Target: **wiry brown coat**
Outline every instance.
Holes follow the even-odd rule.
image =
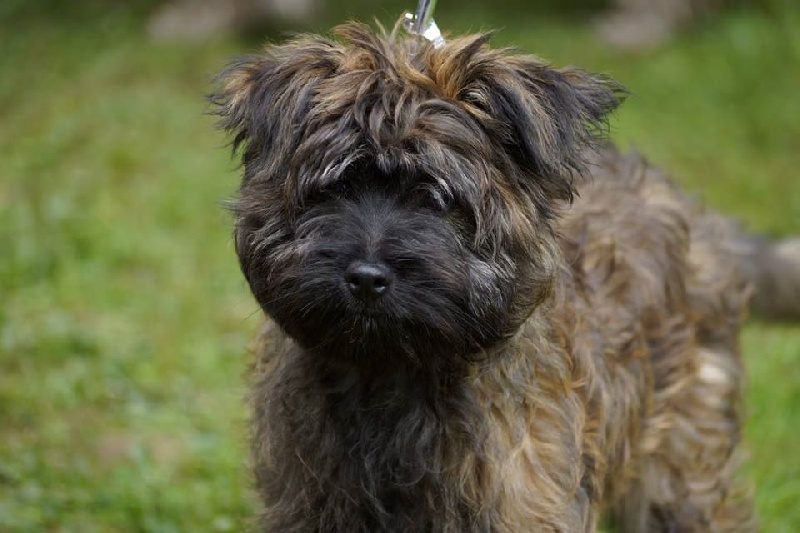
[[[244,147],[244,178],[237,206],[237,251],[254,295],[271,318],[261,340],[252,393],[254,472],[264,507],[263,528],[274,531],[594,531],[604,512],[624,531],[747,531],[753,529],[751,503],[733,482],[740,433],[741,367],[737,340],[749,293],[741,244],[732,223],[695,205],[640,158],[597,143],[605,115],[617,105],[619,92],[612,82],[574,69],[554,70],[537,59],[489,49],[484,36],[450,41],[442,50],[351,24],[338,30],[343,42],[305,37],[238,63],[225,73],[217,101],[226,127]],[[390,292],[368,310],[342,288],[341,273],[351,260],[384,262],[395,272]]]

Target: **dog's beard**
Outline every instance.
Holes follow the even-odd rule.
[[[356,201],[333,200],[311,208],[299,218],[292,237],[254,254],[243,266],[256,298],[269,315],[305,349],[329,355],[355,358],[367,364],[378,364],[399,357],[418,365],[453,363],[455,358],[474,356],[506,335],[507,282],[514,277],[510,261],[483,260],[465,245],[466,237],[446,216],[424,208],[410,209],[399,207],[392,199],[369,196]],[[385,294],[372,301],[365,301],[353,295],[345,280],[347,267],[357,261],[372,261],[385,265],[391,273],[391,284]]]

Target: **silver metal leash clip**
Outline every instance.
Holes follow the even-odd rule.
[[[441,32],[432,17],[432,13],[437,0],[420,0],[415,13],[406,13],[404,16],[404,21],[403,25],[405,30],[412,34],[421,36],[433,44],[436,49],[443,47],[445,42]]]

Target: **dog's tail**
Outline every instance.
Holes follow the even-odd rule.
[[[788,321],[800,321],[800,237],[794,237],[781,240],[772,240],[762,237],[747,236],[742,239],[745,255],[745,271],[754,286],[754,294],[750,305],[755,315],[766,319]]]

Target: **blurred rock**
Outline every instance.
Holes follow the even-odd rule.
[[[303,21],[311,19],[318,11],[320,0],[174,0],[159,6],[151,16],[147,25],[147,31],[151,38],[158,41],[177,40],[198,40],[215,35],[232,33],[244,30],[254,25],[272,19],[280,21]]]
[[[674,34],[700,18],[716,11],[725,4],[727,0],[615,0],[615,6],[613,10],[599,18],[595,24],[595,29],[602,40],[614,47],[627,50],[645,50],[655,48],[668,42]]]

